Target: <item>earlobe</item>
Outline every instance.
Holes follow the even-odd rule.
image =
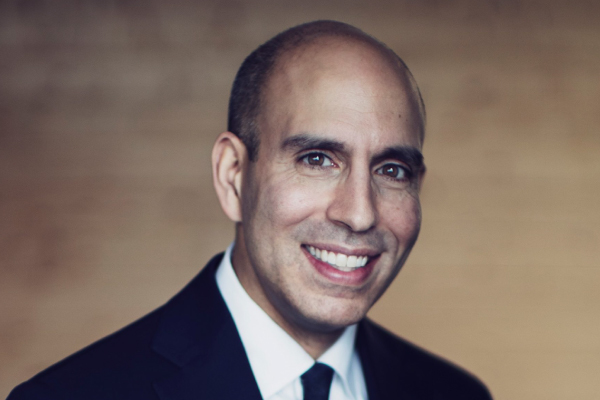
[[[247,156],[246,148],[242,141],[234,134],[230,132],[224,132],[219,135],[213,147],[212,154],[212,160],[213,182],[219,201],[224,212],[234,222],[242,222],[241,203],[242,179]]]

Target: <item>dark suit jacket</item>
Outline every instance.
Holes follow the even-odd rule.
[[[204,270],[179,293],[166,304],[132,324],[84,349],[49,368],[13,390],[7,400],[24,400],[29,399],[126,400],[179,400],[232,399],[259,400],[261,397],[237,330],[216,284],[215,273],[223,254],[212,259]],[[489,393],[481,383],[467,373],[395,336],[365,318],[359,325],[356,344],[363,368],[370,400],[401,399],[407,400],[490,399]]]

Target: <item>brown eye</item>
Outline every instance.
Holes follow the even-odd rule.
[[[314,154],[307,156],[308,162],[311,165],[322,165],[324,159],[322,155],[318,154]]]
[[[318,167],[329,167],[334,166],[333,162],[329,157],[321,153],[310,153],[301,158],[302,162],[311,166]]]
[[[399,165],[395,164],[387,164],[382,167],[376,170],[378,174],[387,176],[394,179],[401,180],[408,179],[409,175],[408,171],[403,167]]]

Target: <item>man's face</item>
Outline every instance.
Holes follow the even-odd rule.
[[[417,238],[421,219],[419,191],[423,170],[420,157],[422,120],[419,115],[415,96],[393,64],[369,47],[332,40],[328,44],[314,45],[291,57],[279,66],[267,86],[264,105],[259,119],[260,143],[257,161],[247,165],[242,182],[242,221],[238,227],[234,266],[242,284],[254,300],[282,326],[316,332],[329,332],[359,321],[386,289],[399,271]]]

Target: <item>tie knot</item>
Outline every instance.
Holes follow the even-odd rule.
[[[328,400],[330,388],[334,372],[332,368],[325,364],[316,362],[312,367],[301,376],[301,380],[304,393],[304,400]]]

